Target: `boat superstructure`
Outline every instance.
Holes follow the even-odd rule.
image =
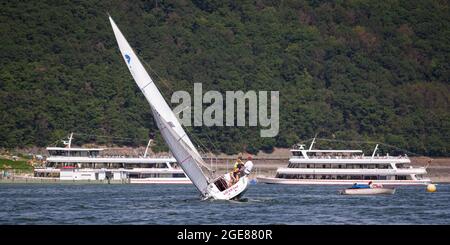
[[[74,134],[70,134],[68,142],[64,140],[66,147],[46,147],[49,155],[46,159],[44,168],[35,168],[34,173],[34,177],[48,177],[59,178],[62,180],[123,180],[129,183],[155,183],[178,184],[187,184],[191,183],[177,163],[175,158],[167,156],[163,157],[150,157],[145,153],[140,157],[114,154],[110,155],[106,153],[111,149],[103,148],[86,148],[72,147],[71,142]]]
[[[335,185],[359,183],[366,183],[370,181],[385,185],[417,185],[428,184],[432,181],[428,178],[423,177],[427,172],[425,167],[412,167],[410,159],[406,156],[388,156],[390,155],[381,156],[377,154],[378,144],[375,148],[371,156],[365,156],[362,150],[319,150],[313,149],[314,139],[309,148],[305,148],[305,145],[296,145],[291,151],[292,156],[289,160],[288,166],[284,168],[278,168],[275,177],[257,176],[258,182],[274,184],[306,184]]]

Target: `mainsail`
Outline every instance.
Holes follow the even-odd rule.
[[[204,174],[199,167],[204,164],[203,159],[190,148],[185,142],[181,140],[180,136],[174,131],[174,126],[172,122],[168,122],[163,119],[155,109],[151,106],[155,120],[161,133],[167,144],[171,150],[177,161],[182,167],[188,177],[192,181],[203,196],[207,196],[208,179],[206,179]]]
[[[134,79],[149,103],[153,112],[154,117],[161,132],[172,153],[186,174],[201,193],[205,196],[208,183],[208,179],[203,172],[199,165],[203,165],[204,163],[201,157],[179,122],[160,92],[141,63],[131,47],[111,17],[109,17],[119,48],[126,63]]]
[[[134,79],[148,101],[156,110],[166,121],[170,121],[175,125],[174,129],[177,134],[183,136],[183,141],[192,148],[198,155],[198,153],[194,146],[176,118],[175,114],[172,111],[169,106],[165,101],[162,95],[147,72],[129,44],[111,17],[109,17],[113,30],[121,52],[126,64],[130,71]]]

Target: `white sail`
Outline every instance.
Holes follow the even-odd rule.
[[[172,111],[155,85],[145,69],[119,29],[110,16],[109,17],[113,30],[123,57],[134,79],[149,103],[152,109],[154,117],[161,132],[163,137],[180,165],[186,174],[201,193],[206,196],[207,192],[208,180],[198,164],[204,164],[201,157]]]
[[[109,17],[117,42],[123,58],[134,79],[148,101],[161,116],[166,121],[174,123],[174,130],[178,135],[182,136],[182,140],[198,155],[199,155],[196,149],[179,122],[160,92],[138,58],[129,44],[111,17]]]
[[[162,135],[172,152],[177,161],[180,165],[186,174],[203,196],[208,196],[208,191],[207,189],[209,180],[207,179],[199,166],[204,165],[203,159],[198,156],[186,143],[181,140],[179,135],[174,131],[174,126],[172,122],[168,122],[163,119],[156,110],[152,107],[153,114]]]

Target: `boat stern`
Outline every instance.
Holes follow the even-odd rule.
[[[211,198],[218,200],[230,200],[242,197],[247,190],[249,185],[249,181],[247,176],[244,176],[240,178],[238,182],[237,182],[231,186],[221,191],[216,184],[220,184],[217,181],[217,180],[209,185],[208,188],[208,193]]]

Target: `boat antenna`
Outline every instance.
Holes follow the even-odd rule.
[[[316,138],[317,137],[314,137],[310,145],[309,150],[312,150],[312,148],[315,142]]]
[[[66,145],[67,148],[71,148],[71,144],[73,137],[73,131],[68,138],[68,141],[63,140],[63,144]]]
[[[152,141],[154,140],[150,139],[149,139],[144,155],[144,159],[147,155],[147,153]]]
[[[375,148],[372,154],[372,157],[371,158],[373,159],[378,148],[379,144],[376,144]]]

